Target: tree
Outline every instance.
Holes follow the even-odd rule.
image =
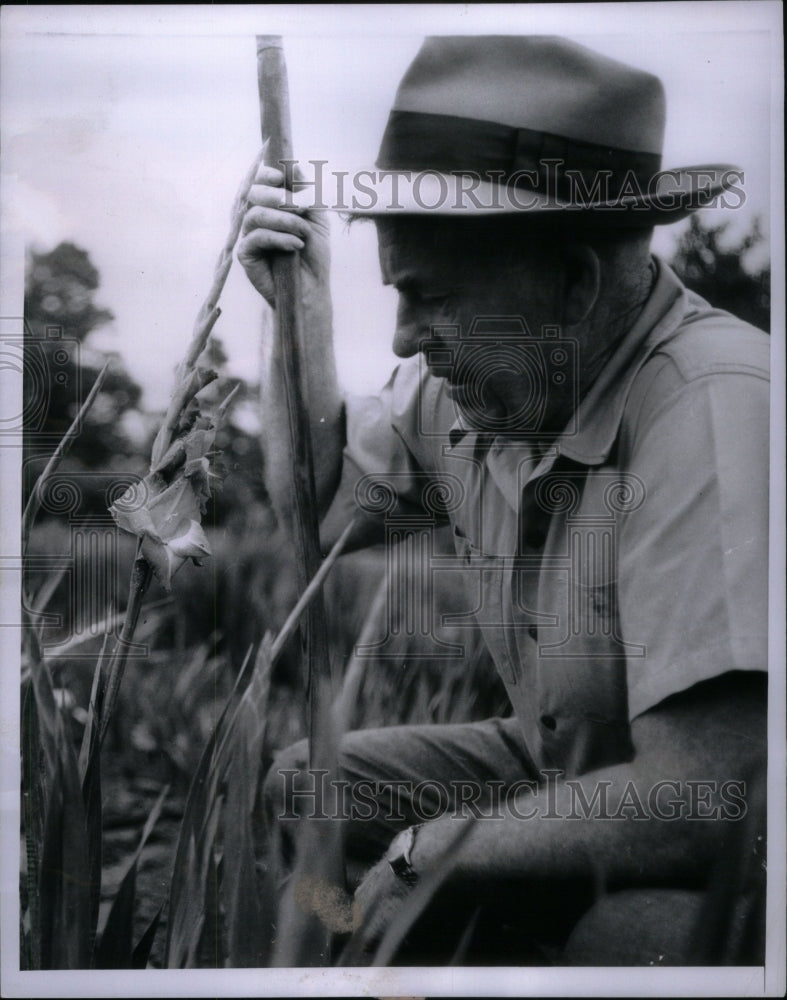
[[[755,219],[750,231],[733,244],[724,245],[729,223],[707,228],[697,215],[693,215],[687,230],[680,239],[672,261],[672,266],[684,283],[716,307],[724,309],[767,332],[770,327],[770,264],[763,264],[750,269],[744,265],[754,256],[751,252],[763,248],[764,240],[759,219]]]
[[[105,382],[62,470],[109,470],[139,451],[124,429],[123,415],[137,407],[143,391],[123,367],[119,357],[90,349],[89,334],[113,320],[112,311],[95,303],[95,294],[99,286],[99,274],[86,251],[70,242],[63,242],[48,252],[29,251],[25,287],[24,369],[23,388],[25,405],[23,498],[25,503],[32,485],[58,441],[66,431],[108,357],[113,361]]]

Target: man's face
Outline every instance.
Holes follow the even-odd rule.
[[[466,227],[459,227],[454,240],[447,223],[435,225],[427,221],[404,225],[382,221],[377,227],[383,282],[396,288],[400,296],[393,352],[404,359],[422,350],[432,374],[446,379],[449,395],[459,405],[466,420],[476,428],[514,433],[518,430],[533,430],[533,413],[545,411],[547,378],[533,371],[533,338],[539,337],[543,326],[560,323],[560,270],[546,252],[542,256],[537,245],[516,248],[516,257],[484,242],[474,244]],[[503,338],[474,335],[482,319],[485,329],[508,334]],[[520,316],[529,331],[522,336],[511,321]]]

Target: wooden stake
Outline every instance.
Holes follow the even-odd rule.
[[[272,267],[275,285],[275,331],[281,354],[285,397],[288,413],[292,461],[291,466],[298,590],[302,594],[319,570],[321,559],[310,425],[306,400],[307,395],[301,359],[304,355],[300,314],[300,260],[297,252],[274,256]],[[292,147],[287,76],[281,37],[277,36],[257,36],[257,58],[262,140],[265,150],[265,163],[283,171],[286,178],[291,178]],[[322,594],[317,594],[302,618],[301,641],[305,664],[311,761],[326,758],[320,747],[329,754],[329,735],[325,730],[331,698],[326,616]]]

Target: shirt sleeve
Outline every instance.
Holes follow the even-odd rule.
[[[712,371],[686,379],[672,360],[662,358],[646,393],[629,445],[628,470],[642,482],[643,501],[621,524],[618,554],[620,628],[623,640],[641,646],[643,655],[627,658],[630,717],[634,717],[673,694],[730,670],[767,670],[767,615],[769,398],[767,377],[752,371]]]
[[[431,421],[434,414],[432,377],[420,370],[417,357],[398,366],[379,395],[375,397],[350,396],[345,401],[346,424],[346,442],[339,485],[321,526],[321,539],[324,548],[328,548],[352,518],[362,513],[358,528],[350,542],[356,547],[382,540],[385,517],[393,514],[415,513],[422,509],[421,499],[425,487],[432,477],[425,471],[433,467],[429,450],[429,436],[422,433],[425,421]]]

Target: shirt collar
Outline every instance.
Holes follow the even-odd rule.
[[[645,362],[655,349],[674,335],[686,313],[686,290],[672,269],[655,259],[656,277],[651,294],[637,320],[622,340],[580,403],[570,427],[555,441],[558,452],[577,462],[588,465],[600,464],[606,461],[617,437],[626,401],[631,385]]]
[[[560,454],[577,462],[587,465],[602,464],[608,457],[617,436],[628,392],[632,383],[645,361],[659,345],[670,339],[680,325],[687,308],[686,290],[672,269],[655,257],[656,277],[652,291],[640,315],[630,330],[623,338],[579,405],[568,426],[555,440],[534,472],[537,476],[548,470]],[[459,417],[449,430],[450,449],[462,443],[469,445],[468,437],[472,437],[473,448],[488,448],[500,440],[489,434],[473,431]]]

